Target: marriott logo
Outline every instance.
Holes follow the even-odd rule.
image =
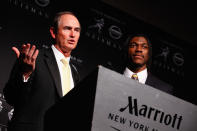
[[[138,117],[144,117],[152,120],[159,123],[163,124],[167,126],[171,126],[173,128],[180,129],[181,123],[183,119],[184,118],[180,115],[176,114],[170,114],[165,112],[152,107],[144,104],[143,105],[139,105],[137,99],[133,99],[132,96],[129,96],[128,99],[128,104],[126,106],[119,109],[120,112],[125,112],[123,111],[128,110],[131,115],[134,115]]]

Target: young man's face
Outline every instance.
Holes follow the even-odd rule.
[[[139,66],[142,67],[146,68],[146,65],[148,61],[149,57],[149,47],[148,42],[144,37],[140,36],[135,36],[137,37],[133,37],[130,41],[128,51],[128,56],[130,61],[134,63],[134,64]]]

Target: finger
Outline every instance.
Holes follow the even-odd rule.
[[[20,50],[19,52],[18,48],[14,47],[12,47],[12,49],[15,53],[17,57],[18,59],[20,55]]]
[[[31,45],[29,44],[25,44],[27,45],[23,44],[22,47],[22,52],[20,52],[26,55],[28,54],[29,50]]]
[[[37,48],[32,57],[32,62],[36,62],[35,61],[39,53],[39,50]]]
[[[28,57],[28,59],[30,59],[35,51],[36,47],[34,44],[31,49],[29,51],[27,55]]]

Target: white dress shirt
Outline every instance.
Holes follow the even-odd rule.
[[[138,78],[139,82],[145,84],[146,80],[148,75],[147,68],[142,71],[137,73]],[[123,75],[127,77],[132,78],[130,77],[134,74],[137,74],[135,73],[130,70],[128,70],[130,69],[126,67],[126,68]]]
[[[65,59],[69,62],[70,61],[70,57],[65,57],[60,51],[56,49],[54,45],[52,45],[52,49],[54,53],[58,67],[58,68],[60,72],[61,82],[63,81],[62,76],[62,71],[63,73],[62,68],[62,66],[64,66],[62,62],[61,61],[62,58],[67,58]],[[72,75],[70,67],[70,64],[69,66],[70,71],[71,75],[70,73],[71,79],[71,83],[70,81],[71,84],[71,88],[70,86],[71,89],[74,88],[74,83]]]

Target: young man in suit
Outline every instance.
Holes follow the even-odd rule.
[[[38,50],[35,45],[25,44],[22,45],[22,49],[20,50],[15,47],[12,47],[13,51],[16,53],[17,59],[15,64],[13,68],[8,81],[5,86],[4,91],[5,98],[8,103],[14,107],[14,113],[11,121],[8,126],[8,131],[43,131],[43,123],[44,115],[47,110],[70,90],[74,87],[79,80],[79,75],[75,65],[73,64],[71,58],[70,60],[71,53],[76,47],[80,36],[81,26],[76,16],[71,12],[66,11],[57,13],[50,28],[50,32],[52,37],[55,41],[51,47],[47,49],[42,49]],[[64,79],[64,72],[65,66],[62,62],[62,58],[69,63],[66,71],[68,71],[68,78]],[[70,79],[67,83],[70,85],[65,86],[66,79]],[[64,90],[64,86],[69,89],[66,93]]]
[[[146,84],[163,91],[169,93],[169,94],[173,94],[173,87],[170,85],[159,79],[152,74],[150,72],[150,68],[152,53],[152,48],[151,43],[148,37],[144,34],[137,34],[129,36],[126,42],[126,59],[127,57],[126,63],[126,67],[123,74],[127,77],[134,78],[132,79],[136,79],[141,83]]]

